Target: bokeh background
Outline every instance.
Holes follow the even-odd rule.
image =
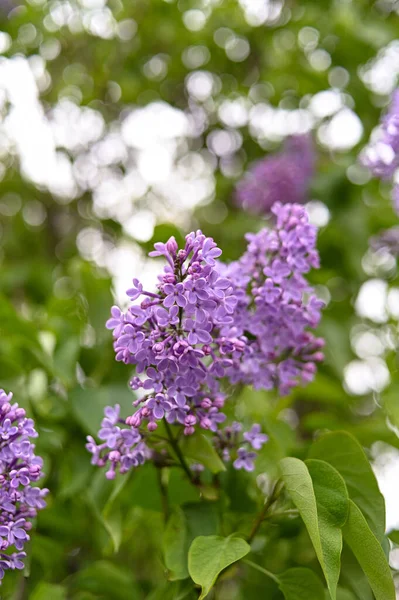
[[[391,205],[389,186],[371,179],[357,159],[398,81],[399,71],[399,3],[393,0],[41,0],[0,0],[0,387],[13,390],[16,398],[38,422],[40,452],[45,458],[50,506],[40,514],[29,552],[28,572],[6,576],[0,596],[17,600],[167,599],[190,598],[182,585],[165,583],[161,551],[161,503],[155,470],[149,463],[115,487],[90,465],[84,437],[97,431],[104,405],[117,401],[127,409],[132,402],[128,367],[115,363],[111,335],[104,327],[112,302],[126,303],[124,292],[135,275],[152,288],[160,264],[146,257],[153,243],[199,228],[216,239],[226,261],[237,258],[245,247],[244,233],[259,229],[263,220],[237,208],[233,188],[251,163],[279,149],[286,136],[311,132],[316,142],[317,163],[307,206],[312,222],[318,225],[322,268],[310,276],[326,306],[319,332],[326,340],[326,359],[313,383],[281,399],[265,392],[243,394],[237,401],[237,413],[259,418],[271,438],[257,466],[258,484],[275,473],[278,458],[305,447],[315,434],[327,428],[350,430],[368,449],[387,503],[387,524],[394,541],[399,524],[399,409],[398,340],[399,294],[396,259],[386,251],[373,252],[368,245],[371,236],[398,223]],[[292,525],[284,538],[269,539],[273,552],[264,560],[273,572],[288,565],[307,565],[306,545]],[[217,598],[235,600],[258,598],[268,590],[252,572],[250,581],[231,583]],[[169,489],[170,503],[197,500],[197,495],[173,475]],[[230,500],[238,514],[249,509],[252,495],[231,480]],[[399,552],[393,543],[391,565],[399,568]]]

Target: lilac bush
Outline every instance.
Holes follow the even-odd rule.
[[[36,517],[37,511],[47,506],[44,499],[48,492],[45,488],[41,489],[35,485],[42,476],[42,459],[34,454],[35,446],[29,439],[37,437],[32,419],[27,418],[25,410],[19,407],[17,403],[12,403],[12,394],[0,389],[0,581],[4,576],[5,571],[11,569],[23,569],[24,565],[23,560],[27,553],[23,552],[25,543],[30,539],[28,532],[32,529],[32,520]]]
[[[151,437],[162,421],[170,434],[170,425],[176,425],[184,436],[192,436],[197,429],[210,430],[214,435],[214,445],[224,460],[232,460],[235,468],[251,471],[256,453],[268,439],[257,424],[241,438],[241,424],[220,429],[226,418],[223,408],[227,399],[221,382],[228,379],[232,385],[240,382],[264,389],[276,388],[281,394],[288,393],[293,386],[311,379],[322,356],[320,349],[324,343],[307,330],[317,325],[322,304],[317,298],[304,276],[311,268],[318,266],[318,255],[315,248],[316,230],[309,223],[305,209],[301,206],[276,204],[273,210],[276,220],[275,228],[248,235],[249,247],[240,260],[227,266],[220,262],[221,251],[213,240],[199,231],[187,234],[184,248],[180,250],[173,236],[167,243],[157,243],[151,256],[164,258],[166,264],[158,279],[157,292],[146,291],[136,278],[127,293],[133,304],[123,313],[117,306],[113,307],[106,327],[113,330],[116,360],[135,366],[136,373],[129,384],[139,397],[132,403],[136,411],[124,420],[119,415],[119,406],[106,408],[99,435],[100,443],[89,437],[87,447],[92,454],[93,465],[107,466],[106,477],[113,479],[118,469],[122,474],[153,456]]]
[[[275,202],[303,204],[308,198],[308,191],[311,178],[313,174],[315,160],[312,140],[310,134],[289,137],[286,141],[283,151],[267,157],[255,163],[238,184],[236,190],[236,200],[238,205],[245,209],[258,214],[269,214]]]

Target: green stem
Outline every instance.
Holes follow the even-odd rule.
[[[164,522],[166,523],[168,519],[169,515],[169,509],[167,489],[164,479],[164,475],[165,473],[163,468],[157,468],[158,481],[160,490],[162,509],[163,510]]]
[[[191,483],[195,484],[194,480],[193,475],[188,466],[182,453],[177,441],[173,436],[172,431],[168,422],[164,419],[165,426],[169,441],[183,469],[187,475]]]
[[[274,486],[269,496],[257,518],[254,523],[251,531],[247,540],[249,544],[252,541],[259,529],[268,512],[271,507],[277,500],[280,494],[283,484],[281,480],[278,480]]]
[[[265,569],[259,565],[247,559],[243,559],[243,562],[248,565],[261,572],[278,584],[280,583],[279,579],[272,573]]]
[[[277,517],[275,518],[286,516],[298,516],[300,512],[296,509],[288,509],[286,510],[276,511],[270,514],[265,516],[265,520],[271,519]]]

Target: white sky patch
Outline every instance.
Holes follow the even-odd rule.
[[[69,159],[65,154],[57,152],[52,130],[46,118],[40,101],[36,82],[27,60],[21,57],[2,60],[0,64],[0,80],[11,105],[9,111],[0,127],[13,144],[20,158],[22,171],[24,175],[36,184],[45,186],[56,195],[62,195],[66,197],[74,197],[77,190],[72,175],[72,169]]]
[[[351,149],[360,141],[363,134],[363,126],[361,120],[354,111],[348,108],[342,108],[339,112],[334,115],[329,122],[322,124],[319,128],[318,133],[318,137],[321,143],[333,150],[340,151],[346,151]]]
[[[373,448],[375,455],[373,466],[374,471],[377,478],[380,489],[385,498],[386,504],[386,530],[388,531],[399,529],[399,516],[397,499],[399,494],[399,450],[385,444],[376,443]]]
[[[328,208],[323,202],[316,200],[312,200],[306,204],[306,208],[309,216],[309,221],[314,225],[318,227],[322,227],[327,225],[330,219],[330,213]]]
[[[374,357],[366,360],[355,360],[350,362],[344,369],[344,384],[349,393],[356,395],[364,395],[373,392],[381,392],[390,382],[390,373],[384,361],[379,358]]]
[[[251,134],[256,138],[260,139],[265,138],[272,140],[278,140],[289,135],[301,134],[306,133],[311,130],[315,122],[313,115],[307,110],[303,109],[287,110],[273,107],[265,103],[260,103],[251,108],[249,118],[249,126]]]
[[[190,135],[190,129],[189,120],[183,111],[172,107],[168,104],[164,102],[155,102],[149,104],[143,108],[134,109],[123,122],[121,130],[123,138],[126,144],[135,148],[144,149],[163,143],[167,140],[173,140]]]
[[[336,90],[326,90],[319,92],[312,97],[309,103],[309,109],[317,119],[321,119],[332,115],[342,108],[343,104],[342,94]]]
[[[244,11],[245,18],[248,24],[254,27],[269,23],[271,24],[276,21],[280,17],[284,4],[283,0],[239,0],[239,2]]]
[[[394,40],[385,47],[380,50],[375,58],[371,60],[365,65],[359,69],[360,76],[364,84],[373,92],[382,95],[387,95],[393,92],[397,84],[397,80],[399,73],[399,40]]]
[[[384,323],[388,320],[387,307],[387,303],[388,285],[386,281],[379,279],[370,279],[361,286],[356,300],[355,307],[359,316],[367,318],[377,323]]]

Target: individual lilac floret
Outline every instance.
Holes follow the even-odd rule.
[[[35,484],[42,476],[42,459],[34,454],[35,445],[29,439],[37,436],[32,419],[27,419],[25,410],[19,407],[17,403],[12,403],[12,393],[7,394],[4,390],[0,389],[0,582],[7,569],[24,569],[23,558],[27,555],[23,550],[25,542],[30,539],[28,533],[32,526],[31,520],[35,518],[38,511],[46,506],[44,499],[49,490],[38,488]]]
[[[166,244],[158,242],[150,256],[165,258],[166,264],[159,276],[156,293],[145,290],[137,279],[133,279],[133,287],[126,292],[133,302],[124,315],[116,306],[112,308],[112,316],[106,325],[114,331],[116,359],[136,367],[137,376],[132,379],[131,387],[141,395],[134,404],[139,409],[125,421],[128,425],[137,428],[144,422],[149,431],[154,431],[162,419],[181,426],[185,435],[192,435],[197,427],[214,431],[226,420],[223,411],[224,397],[220,389],[220,380],[244,349],[244,341],[234,334],[220,336],[221,329],[233,324],[233,315],[237,302],[231,282],[219,274],[216,263],[222,252],[212,239],[198,231],[187,234],[184,248],[180,249],[172,236]],[[99,436],[112,449],[117,449],[118,426],[107,417],[104,421]]]
[[[238,457],[233,464],[234,468],[238,470],[243,469],[249,472],[253,471],[255,467],[254,460],[257,456],[255,452],[249,451],[245,448],[239,448],[237,452]]]
[[[262,445],[268,440],[268,435],[261,433],[261,428],[259,424],[254,424],[249,432],[244,432],[243,437],[245,441],[249,442],[253,449],[257,450],[261,449]]]
[[[372,134],[369,144],[362,152],[360,156],[361,162],[368,167],[372,174],[376,177],[385,180],[394,180],[395,173],[399,166],[399,88],[393,94],[391,103],[386,113],[383,117],[380,125]],[[393,188],[392,194],[393,206],[396,212],[399,214],[399,188],[397,184]]]
[[[255,163],[238,184],[236,191],[236,201],[242,208],[257,214],[269,214],[273,205],[277,201],[284,203],[305,203],[308,198],[308,190],[313,173],[315,160],[312,139],[309,134],[294,136],[287,138],[283,151],[267,157]]]
[[[244,341],[244,352],[234,357],[232,367],[227,369],[227,375],[233,384],[240,382],[251,384],[258,389],[270,389],[277,387],[281,394],[287,394],[293,386],[311,381],[316,371],[316,364],[324,358],[320,350],[324,344],[323,340],[315,337],[309,330],[317,326],[323,304],[315,295],[304,275],[320,265],[316,245],[316,229],[309,222],[306,210],[302,206],[276,203],[272,209],[277,221],[274,229],[264,229],[256,234],[249,234],[247,250],[239,261],[226,266],[220,265],[220,272],[234,283],[234,293],[239,300],[233,314],[234,322],[222,328],[221,334],[230,337],[234,335]]]

